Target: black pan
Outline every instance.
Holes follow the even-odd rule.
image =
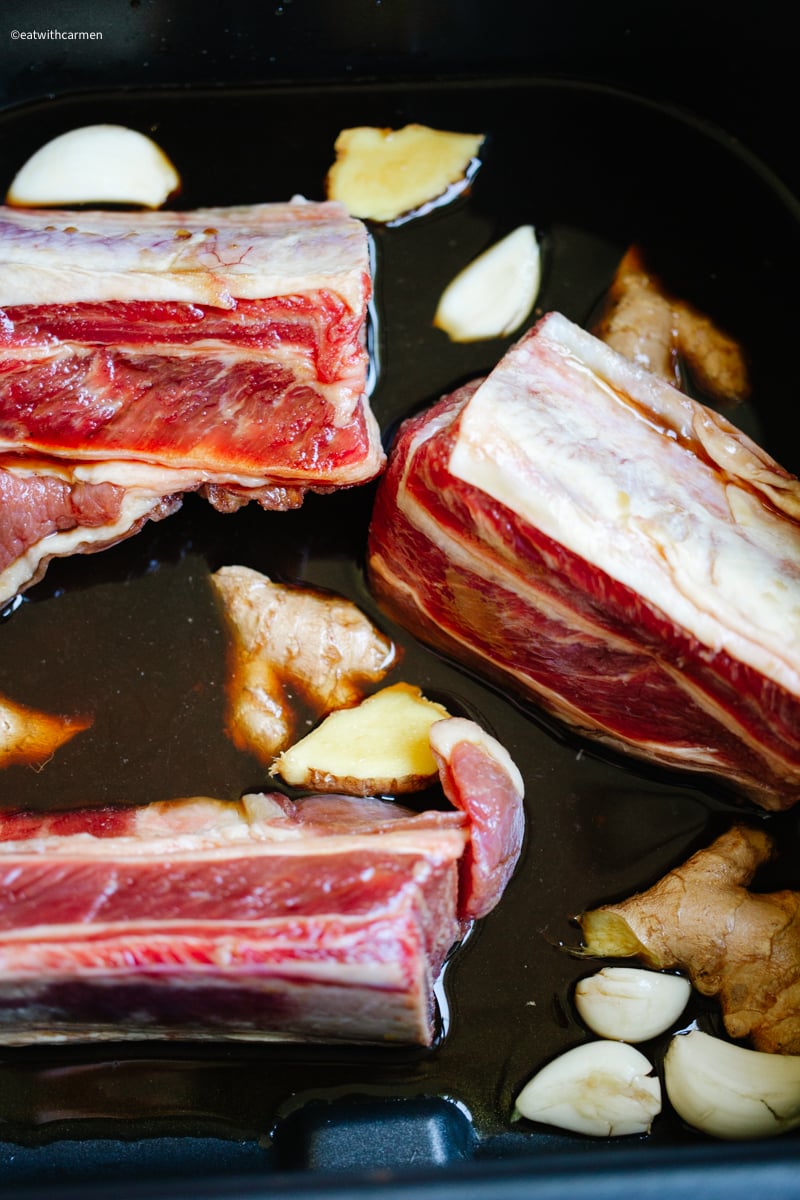
[[[475,929],[444,972],[440,1038],[431,1050],[158,1044],[4,1051],[0,1060],[4,1180],[35,1195],[239,1195],[406,1194],[550,1195],[629,1187],[678,1195],[688,1172],[710,1194],[738,1194],[765,1181],[787,1196],[800,1161],[800,1142],[792,1135],[768,1146],[715,1146],[665,1111],[649,1137],[598,1142],[511,1120],[514,1096],[538,1065],[588,1037],[571,1007],[573,983],[590,969],[564,949],[578,941],[571,915],[649,884],[740,814],[736,802],[711,787],[602,756],[409,638],[375,608],[363,577],[363,554],[373,489],[367,488],[310,500],[299,512],[269,515],[253,508],[222,517],[191,497],[179,514],[100,555],[57,562],[0,627],[0,692],[46,710],[100,713],[92,730],[66,746],[39,774],[18,766],[0,774],[0,803],[35,808],[127,803],[198,793],[232,797],[266,782],[257,763],[233,750],[222,733],[225,646],[206,577],[222,563],[244,563],[281,580],[329,587],[352,597],[405,647],[400,677],[485,725],[507,746],[527,779],[529,831],[523,862],[500,907]],[[355,124],[399,126],[411,121],[488,134],[484,162],[470,194],[398,228],[373,228],[377,267],[375,348],[379,374],[372,402],[389,442],[398,420],[497,362],[510,339],[455,346],[431,325],[441,287],[477,252],[519,223],[534,223],[541,236],[545,264],[539,310],[558,309],[583,325],[592,319],[622,251],[634,240],[649,248],[673,289],[708,311],[744,342],[753,363],[753,399],[730,415],[790,469],[799,469],[798,451],[785,436],[791,423],[786,348],[795,344],[800,208],[775,177],[735,141],[683,113],[595,84],[502,77],[472,81],[369,83],[312,85],[107,91],[25,104],[1,115],[0,180],[7,180],[35,147],[62,130],[96,121],[117,121],[152,133],[181,170],[183,207],[321,196],[338,129]],[[766,884],[798,887],[798,816],[769,817],[782,853]],[[692,1011],[712,1033],[720,1028],[714,1005],[695,1003]],[[665,1038],[643,1047],[659,1063]]]

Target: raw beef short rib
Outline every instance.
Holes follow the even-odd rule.
[[[436,1033],[434,986],[449,952],[473,920],[487,915],[498,903],[519,857],[523,833],[521,777],[504,750],[469,721],[453,718],[438,723],[444,789],[455,808],[417,812],[380,799],[327,795],[293,801],[278,793],[245,796],[239,804],[199,798],[157,803],[137,809],[99,809],[47,814],[0,813],[0,1044],[142,1038],[310,1040],[430,1044]]]
[[[454,393],[401,427],[379,488],[370,531],[369,570],[372,587],[387,609],[418,636],[548,711],[575,731],[652,762],[713,776],[771,810],[790,807],[800,794],[800,484],[726,420],[626,359],[558,314],[549,314],[516,344],[487,378]]]
[[[253,499],[266,508],[295,508],[308,490],[324,492],[368,481],[383,468],[379,432],[367,399],[368,365],[366,327],[371,281],[366,229],[335,203],[297,202],[177,213],[66,212],[0,209],[0,476],[14,475],[14,485],[0,485],[0,564],[0,603],[36,579],[51,556],[112,544],[179,502],[184,491],[202,491],[219,510],[229,511]],[[17,505],[38,510],[15,550],[6,528]],[[86,486],[105,485],[102,519],[85,519]],[[70,519],[52,493],[67,486]]]

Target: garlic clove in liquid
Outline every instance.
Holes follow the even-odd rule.
[[[587,1027],[601,1037],[634,1043],[648,1040],[666,1031],[682,1014],[691,993],[691,986],[687,978],[634,967],[607,967],[577,983],[574,997],[576,1009]]]
[[[181,180],[175,167],[159,146],[148,136],[125,126],[110,124],[97,124],[76,128],[57,136],[42,146],[23,164],[11,184],[5,201],[11,206],[56,206],[93,203],[132,204],[158,209],[180,186]]]
[[[434,325],[444,331],[455,342],[468,342],[504,336],[517,330],[531,313],[539,291],[541,275],[540,248],[532,225],[519,227],[485,251],[465,267],[450,283],[441,295],[434,318]]]
[[[722,1139],[762,1138],[782,1133],[800,1126],[800,1056],[781,1055],[752,1050],[694,1029],[673,1037],[666,1055],[664,1066],[667,1095],[674,1109],[686,1123],[697,1129]]]
[[[521,1091],[516,1101],[516,1112],[528,1119],[597,1137],[647,1133],[661,1109],[661,1087],[649,1060],[637,1050],[623,1042],[603,1040],[580,1045],[554,1059],[538,1072]]]

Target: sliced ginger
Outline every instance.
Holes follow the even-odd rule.
[[[327,176],[327,193],[329,198],[343,203],[351,216],[383,222],[391,221],[416,210],[445,194],[450,188],[466,186],[471,176],[471,169],[483,140],[483,135],[441,131],[417,124],[410,124],[398,130],[370,127],[358,127],[342,130],[335,143],[336,159]]]
[[[681,386],[681,360],[688,366],[699,388],[711,398],[723,404],[734,405],[746,399],[750,392],[749,371],[740,345],[711,319],[688,303],[668,293],[658,278],[649,271],[638,247],[630,247],[620,262],[607,297],[606,309],[595,330],[596,335],[624,355],[675,386]]]
[[[92,720],[87,717],[64,717],[43,712],[15,702],[0,695],[0,768],[14,764],[38,765],[45,762],[62,746],[79,733],[90,727]]]
[[[738,824],[647,890],[622,902],[586,912],[579,918],[587,953],[605,957],[637,956],[647,965],[658,969],[681,968],[687,971],[695,988],[704,995],[719,997],[727,1031],[734,1038],[749,1037],[757,1050],[786,1054],[800,1054],[800,892],[781,891],[765,895],[747,890],[758,868],[773,856],[773,840],[761,829]]]
[[[448,718],[449,714],[443,706],[425,698],[419,688],[405,683],[399,683],[378,691],[357,706],[330,713],[317,728],[278,757],[270,771],[292,786],[357,795],[412,792],[428,786],[438,778],[438,767],[430,745],[430,728],[436,722]]]
[[[361,699],[370,685],[381,681],[398,658],[395,644],[378,630],[350,600],[331,594],[277,584],[261,573],[243,566],[224,566],[210,578],[222,606],[230,637],[229,652],[228,706],[226,732],[238,749],[250,752],[266,765],[291,742],[303,705],[313,718]]]

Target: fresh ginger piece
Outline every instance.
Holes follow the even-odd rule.
[[[14,764],[37,765],[45,762],[62,746],[78,734],[91,726],[92,720],[88,717],[65,717],[49,714],[15,702],[0,695],[0,768]]]
[[[430,728],[436,722],[448,718],[449,714],[443,706],[425,698],[419,688],[405,683],[398,683],[373,694],[357,706],[330,713],[318,727],[279,756],[270,771],[292,786],[357,795],[412,792],[431,785],[438,778],[438,766],[430,745]]]
[[[251,752],[266,766],[291,741],[303,709],[314,719],[334,709],[358,703],[370,685],[381,681],[397,659],[396,646],[349,600],[332,594],[277,584],[261,573],[243,566],[224,566],[210,578],[222,606],[230,638],[226,732],[238,749]]]
[[[676,301],[674,307],[677,323],[678,344],[682,355],[689,367],[699,388],[713,398],[731,403],[737,403],[746,399],[750,390],[748,370],[739,344],[708,317],[685,302]]]
[[[639,248],[631,246],[620,262],[607,295],[605,310],[595,329],[596,335],[619,352],[675,386],[681,386],[681,360],[688,366],[698,387],[711,398],[723,404],[734,405],[746,399],[750,391],[749,371],[741,346],[711,319],[688,303],[669,294],[659,279],[648,270]]]
[[[695,988],[704,995],[719,997],[727,1031],[732,1038],[750,1038],[756,1050],[785,1054],[800,1054],[800,892],[753,893],[747,890],[758,868],[772,858],[774,842],[764,830],[736,824],[707,848],[700,851],[645,892],[621,902],[584,913],[579,919],[586,953],[606,957],[638,956],[646,965],[659,969],[680,968],[687,972]]]
[[[672,306],[655,279],[647,272],[638,249],[632,246],[619,264],[607,296],[604,315],[595,330],[597,336],[626,357],[675,386],[680,382],[677,321]]]
[[[336,159],[329,171],[326,184],[328,198],[343,203],[351,216],[385,222],[394,220],[436,200],[452,188],[464,189],[474,172],[474,160],[483,141],[483,134],[466,134],[436,130],[419,124],[410,124],[398,130],[370,127],[357,127],[342,130],[335,143]]]

